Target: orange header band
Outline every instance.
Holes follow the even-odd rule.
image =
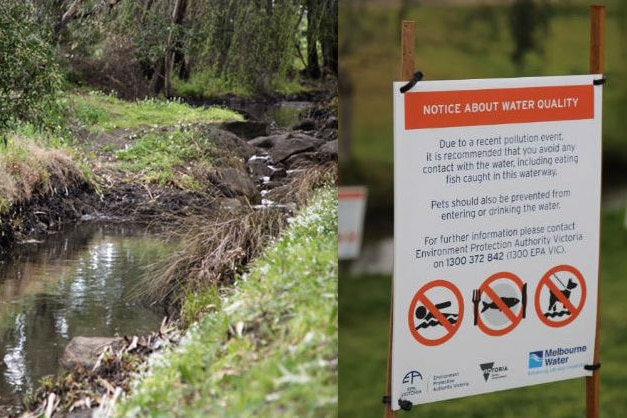
[[[426,92],[410,92],[405,94],[405,130],[433,128],[520,123],[590,119],[594,118],[594,85],[584,85],[512,88],[494,89]]]
[[[365,195],[365,193],[361,191],[339,191],[338,194],[338,198],[341,200],[359,199],[363,199]]]

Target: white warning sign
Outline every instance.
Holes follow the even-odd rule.
[[[399,410],[399,401],[417,404],[590,375],[583,367],[593,359],[598,287],[601,148],[601,106],[602,86],[592,83],[599,75],[421,82],[403,95],[399,90],[403,83],[394,83],[395,244],[392,361],[392,409]]]

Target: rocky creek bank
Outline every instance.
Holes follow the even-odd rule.
[[[112,155],[105,152],[100,153],[93,169],[98,185],[85,181],[76,182],[77,187],[32,200],[11,213],[11,221],[2,225],[9,225],[6,244],[53,232],[66,222],[129,222],[176,229],[183,228],[187,219],[198,216],[209,221],[258,212],[272,211],[280,214],[280,222],[285,222],[306,200],[309,190],[317,186],[324,172],[335,176],[338,149],[337,118],[332,111],[305,118],[289,129],[280,129],[267,122],[252,120],[214,125],[199,124],[187,126],[148,128],[140,132],[125,131],[117,133],[115,138],[89,138],[96,141],[115,142],[122,148],[145,132],[181,129],[194,130],[212,141],[216,151],[211,167],[195,164],[179,167],[181,174],[191,175],[204,187],[192,190],[170,185],[159,185],[142,182],[122,170]],[[25,412],[20,408],[13,408],[5,413],[10,416],[32,416],[74,417],[89,416],[94,408],[104,410],[123,393],[128,391],[131,376],[144,368],[147,356],[179,342],[181,334],[177,322],[168,317],[159,331],[147,336],[105,336],[94,338],[75,337],[67,347],[61,362],[67,373],[44,381],[42,385],[24,404]],[[232,248],[228,246],[246,245],[253,241],[259,246],[263,241],[249,240],[243,242],[222,238],[222,242],[213,244],[228,247],[223,251],[236,255],[226,263],[216,264],[214,274],[232,278],[256,252],[248,248]],[[202,249],[199,253],[208,253],[214,250]]]

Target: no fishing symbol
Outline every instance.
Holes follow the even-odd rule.
[[[473,290],[473,303],[474,325],[479,327],[486,334],[492,336],[501,336],[510,332],[519,325],[522,319],[526,317],[527,295],[527,286],[518,276],[508,272],[499,272],[486,279],[479,289]]]
[[[427,346],[436,346],[444,343],[453,337],[460,327],[463,318],[464,306],[461,292],[450,282],[439,279],[428,283],[418,290],[411,301],[408,314],[408,322],[411,334],[420,343]]]
[[[542,322],[551,327],[562,327],[567,325],[575,320],[583,308],[586,297],[586,286],[584,278],[580,271],[574,267],[569,265],[559,265],[549,270],[542,278],[536,290],[535,297],[535,303],[536,313]]]

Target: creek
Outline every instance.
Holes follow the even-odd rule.
[[[132,299],[146,266],[163,257],[169,246],[155,236],[127,226],[78,225],[40,241],[31,240],[17,246],[0,264],[0,405],[15,404],[21,396],[37,387],[39,381],[43,376],[56,374],[59,370],[59,360],[67,343],[75,336],[127,336],[147,334],[158,329],[164,314],[162,309],[146,307]]]
[[[249,103],[233,106],[234,110],[241,112],[251,117],[256,120],[273,122],[279,128],[287,128],[292,126],[299,122],[299,117],[301,113],[309,109],[313,106],[313,102],[299,101],[282,101],[273,104],[261,103]]]

